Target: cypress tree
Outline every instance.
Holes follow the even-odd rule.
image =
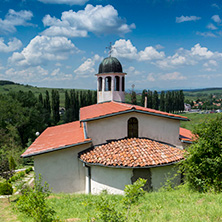
[[[52,90],[52,106],[53,118],[54,124],[57,124],[58,123],[60,119],[59,110],[59,101],[60,103],[59,98],[59,94],[58,90]]]
[[[147,90],[145,89],[142,91],[141,104],[144,108],[145,102],[145,96],[147,96]]]
[[[43,105],[43,97],[41,92],[39,95],[39,103]]]
[[[183,90],[180,90],[179,95],[180,99],[180,103],[178,104],[180,104],[179,107],[180,112],[184,111],[184,95]]]
[[[135,105],[137,104],[136,92],[133,90],[131,94],[131,103]]]
[[[160,98],[160,109],[161,111],[165,111],[165,92],[163,91],[161,91]]]
[[[158,110],[159,106],[158,92],[155,90],[153,94],[152,101],[152,108]]]
[[[152,93],[153,95],[152,91],[148,90],[147,97],[147,106],[148,108],[152,108],[152,101],[153,99],[152,96],[153,98]]]

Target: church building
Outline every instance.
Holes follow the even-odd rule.
[[[80,109],[80,120],[73,122],[47,128],[22,155],[23,158],[30,157],[34,157],[34,166],[36,175],[41,174],[43,181],[47,181],[54,192],[79,193],[86,193],[99,194],[102,190],[106,190],[110,193],[117,194],[122,194],[126,184],[131,184],[141,177],[147,179],[145,189],[150,190],[157,190],[164,185],[165,181],[175,174],[177,170],[176,164],[183,159],[184,148],[192,142],[192,135],[190,131],[180,127],[180,121],[189,121],[186,117],[139,106],[124,103],[125,97],[125,83],[126,73],[123,72],[121,63],[115,58],[110,56],[104,59],[100,65],[98,74],[96,74],[97,80],[97,104],[91,105]],[[174,178],[175,185],[180,183],[180,174]]]

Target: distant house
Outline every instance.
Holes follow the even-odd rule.
[[[152,109],[124,103],[125,81],[125,75],[127,74],[122,72],[122,67],[119,61],[113,57],[109,57],[104,59],[100,65],[97,77],[97,104],[81,108],[80,111],[80,120],[62,125],[47,128],[22,155],[23,158],[32,156],[34,159],[35,170],[36,174],[41,174],[44,180],[48,182],[55,192],[64,192],[73,193],[73,192],[97,194],[106,189],[109,193],[122,194],[125,186],[132,183],[141,177],[147,179],[146,190],[157,190],[162,186],[169,176],[175,174],[176,170],[175,164],[183,160],[184,148],[192,142],[192,136],[191,132],[180,127],[180,121],[187,121],[189,120],[185,117]],[[174,180],[175,185],[180,183],[180,174]]]
[[[187,112],[191,111],[191,105],[186,103],[184,103],[184,110]]]

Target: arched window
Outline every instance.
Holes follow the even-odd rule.
[[[123,75],[122,80],[122,91],[125,91],[125,79]]]
[[[138,122],[137,118],[133,117],[129,119],[128,122],[128,136],[129,138],[138,137]]]
[[[102,92],[102,77],[99,77],[98,79],[98,83],[99,87],[98,87],[100,92],[101,90]]]
[[[105,80],[105,91],[111,91],[111,77],[106,77]]]
[[[114,90],[117,91],[121,90],[120,89],[120,77],[119,76],[115,76],[115,81],[114,86],[115,86]]]

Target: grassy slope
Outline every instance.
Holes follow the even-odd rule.
[[[175,190],[147,193],[144,199],[140,201],[139,205],[132,208],[132,214],[134,214],[134,218],[130,217],[129,221],[146,221],[162,222],[167,221],[177,221],[179,222],[196,221],[200,222],[205,221],[222,221],[222,210],[221,206],[222,202],[222,193],[217,194],[213,193],[203,193],[193,192],[184,187]],[[93,195],[84,195],[76,194],[74,195],[62,194],[53,195],[48,201],[52,207],[57,211],[57,215],[63,221],[66,219],[71,219],[68,221],[74,221],[74,219],[78,218],[82,221],[87,221],[87,219],[95,217],[97,211],[94,203],[98,200],[99,196]],[[5,221],[17,221],[28,222],[34,221],[28,218],[12,209],[16,202],[12,202],[11,206],[7,205],[6,208],[4,207],[1,214],[4,215],[5,211],[10,212],[17,216],[18,220],[15,220],[16,216],[9,215]],[[121,204],[122,196],[110,195],[110,199],[114,202],[117,209],[121,209],[122,205]],[[0,206],[2,206],[2,200],[0,200]]]
[[[222,115],[222,113],[218,113],[217,115],[217,113],[207,114],[191,113],[188,113],[184,114],[180,114],[180,115],[188,117],[191,121],[181,121],[180,126],[190,130],[194,130],[193,129],[196,125],[208,120],[215,118],[220,115]]]

